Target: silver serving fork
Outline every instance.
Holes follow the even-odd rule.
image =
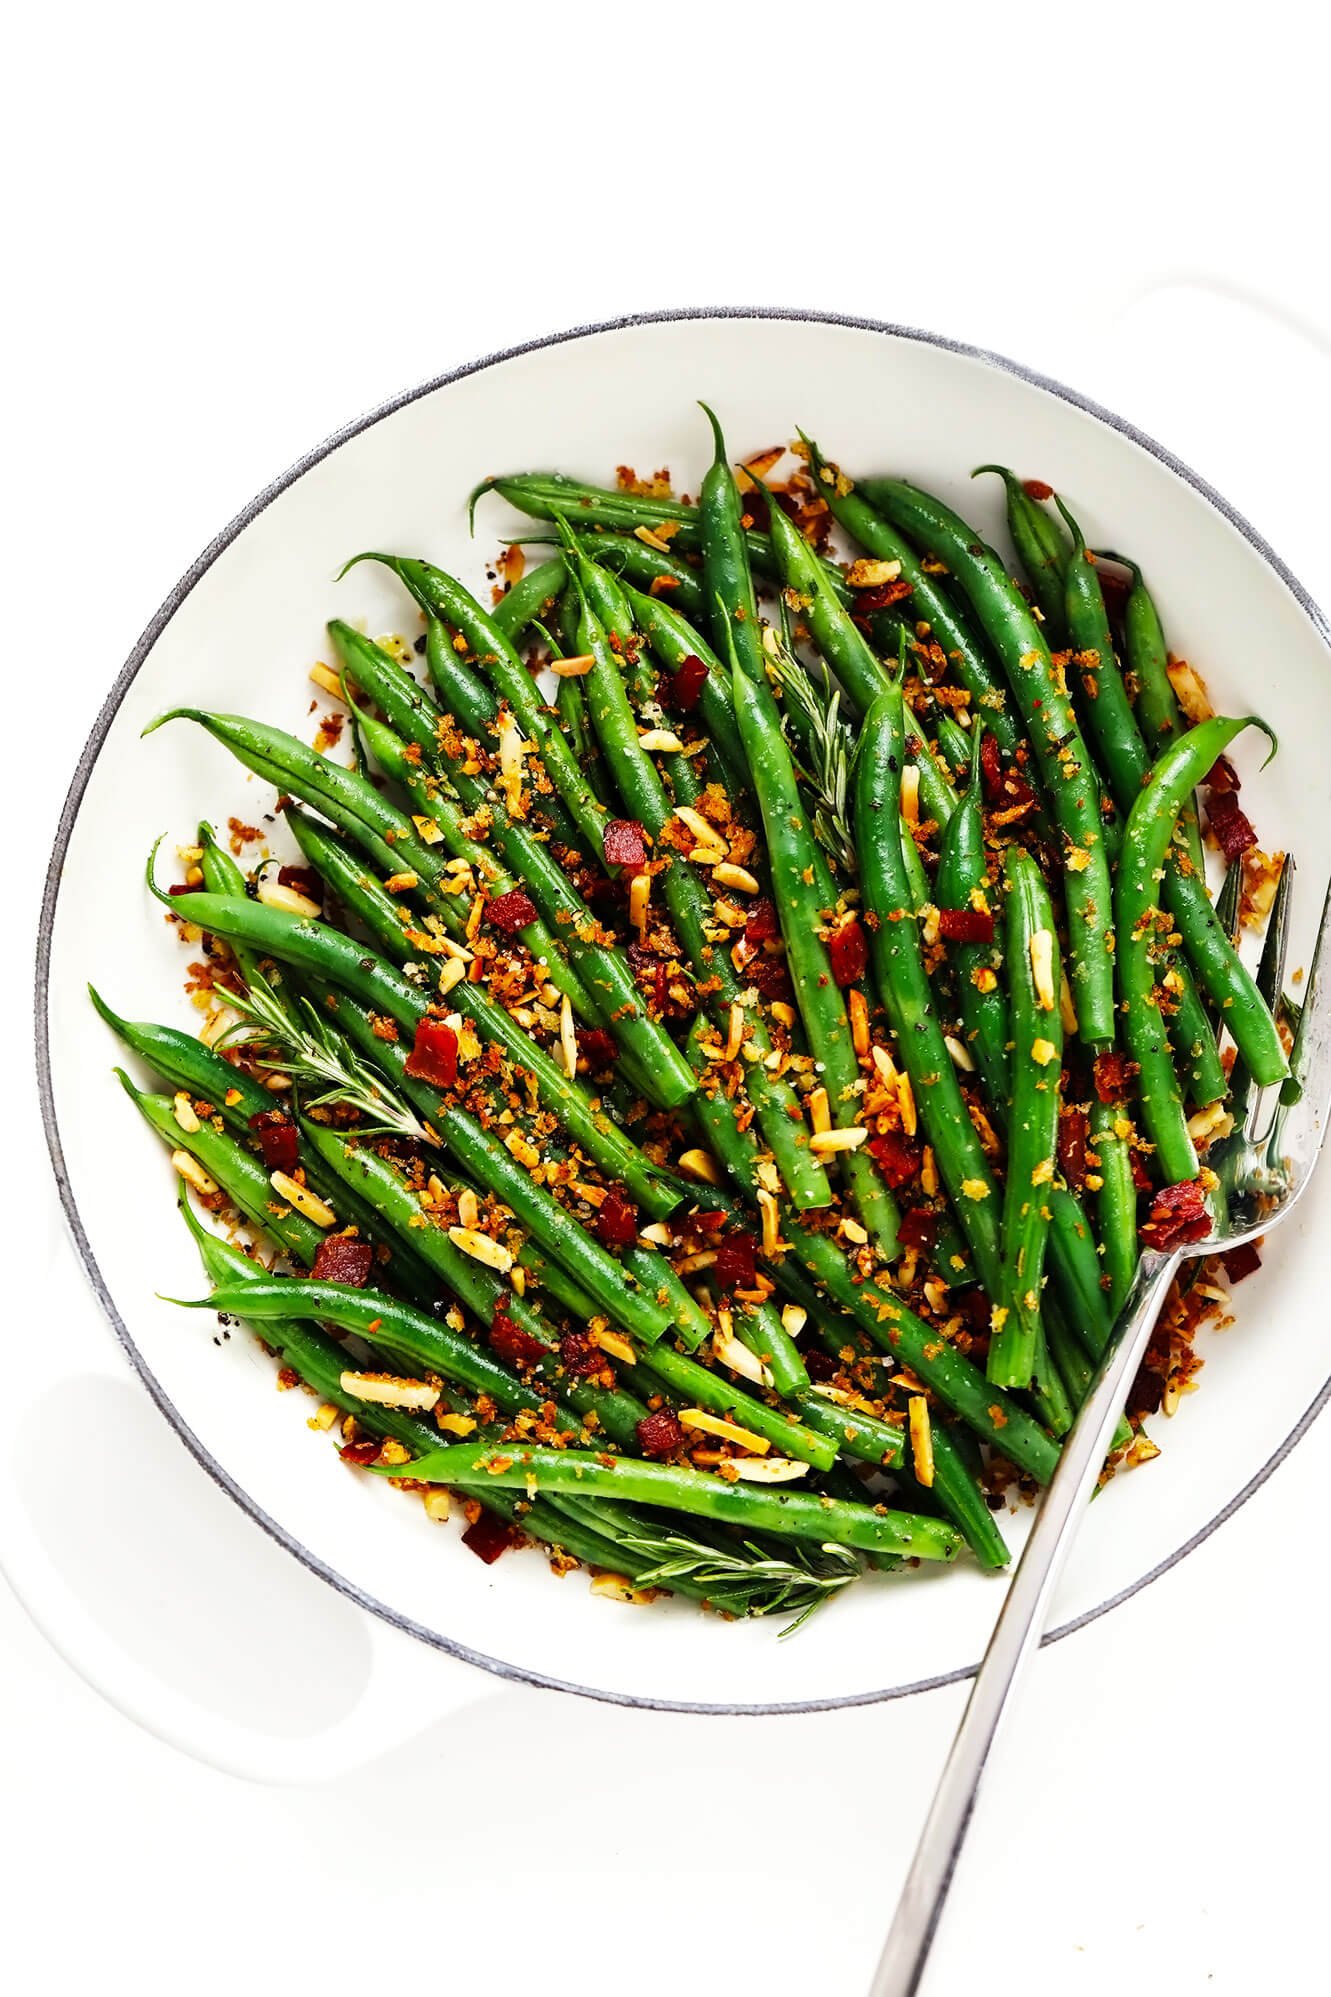
[[[1331,919],[1331,893],[1328,889],[1291,1059],[1292,1074],[1259,1132],[1265,1105],[1238,1065],[1231,1079],[1237,1128],[1208,1153],[1220,1184],[1214,1199],[1216,1222],[1208,1238],[1163,1252],[1146,1249],[1087,1396],[1070,1431],[1004,1602],[938,1785],[870,1990],[870,1997],[914,1997],[966,1834],[985,1765],[1018,1675],[1039,1642],[1054,1590],[1165,1298],[1183,1262],[1247,1244],[1284,1221],[1300,1198],[1316,1165],[1331,1108],[1331,959],[1321,965]],[[1283,997],[1288,899],[1293,864],[1288,860],[1270,919],[1259,980],[1269,1003]]]

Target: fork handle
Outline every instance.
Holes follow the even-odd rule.
[[[1101,1468],[1131,1382],[1182,1257],[1148,1250],[1143,1254],[1088,1395],[1063,1446],[1060,1459],[1011,1582],[946,1762],[870,1990],[870,1997],[915,1997],[975,1804],[979,1783],[1016,1679],[1042,1634],[1050,1601],[1088,1497]]]

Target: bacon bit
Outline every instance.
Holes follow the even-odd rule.
[[[1209,793],[1206,805],[1208,829],[1227,862],[1232,863],[1258,843],[1255,828],[1239,804],[1235,791],[1225,790]]]
[[[739,1289],[752,1289],[756,1279],[756,1258],[757,1244],[750,1235],[743,1233],[731,1233],[726,1236],[717,1250],[713,1273],[718,1288],[728,1295]]]
[[[869,1151],[890,1189],[896,1190],[916,1175],[921,1164],[919,1145],[898,1132],[889,1131],[871,1139],[868,1146]]]
[[[363,1467],[374,1463],[379,1455],[381,1444],[379,1439],[371,1437],[346,1443],[340,1446],[338,1453],[342,1461],[357,1466]]]
[[[364,1288],[374,1266],[375,1252],[372,1244],[349,1235],[325,1237],[319,1244],[311,1273],[314,1280],[334,1282]]]
[[[405,1064],[405,1073],[439,1088],[451,1088],[457,1081],[458,1035],[446,1022],[426,1016],[418,1022],[412,1051]]]
[[[1134,1188],[1139,1192],[1151,1191],[1152,1182],[1141,1157],[1137,1151],[1129,1149],[1129,1160]]]
[[[1209,1234],[1212,1222],[1205,1206],[1205,1186],[1199,1178],[1163,1187],[1154,1197],[1147,1220],[1141,1228],[1141,1238],[1153,1247],[1162,1250],[1203,1239]]]
[[[959,909],[940,909],[938,917],[939,935],[945,941],[976,944],[991,944],[995,936],[995,920],[992,912],[971,908]]]
[[[931,1248],[942,1225],[942,1215],[936,1211],[925,1207],[918,1207],[907,1211],[901,1218],[898,1229],[898,1242],[902,1249],[922,1252]]]
[[[636,1240],[638,1231],[638,1211],[617,1186],[610,1186],[595,1217],[593,1230],[597,1238],[607,1247],[629,1246]]]
[[[1072,1186],[1079,1188],[1084,1185],[1087,1171],[1087,1152],[1089,1145],[1089,1117],[1085,1111],[1074,1107],[1065,1107],[1060,1110],[1058,1129],[1058,1161],[1065,1177]]]
[[[648,856],[644,829],[639,822],[630,820],[609,820],[605,828],[603,842],[603,853],[606,864],[617,867],[640,868],[646,864]]]
[[[708,669],[702,660],[695,655],[689,654],[682,659],[678,668],[666,679],[662,691],[663,704],[675,712],[690,713],[696,709],[708,679]]]
[[[561,1337],[559,1351],[562,1364],[571,1377],[588,1377],[604,1371],[604,1357],[600,1350],[583,1331],[570,1330]]]
[[[519,1536],[507,1522],[490,1512],[482,1511],[477,1518],[462,1534],[462,1543],[487,1565],[493,1564],[503,1553],[519,1543]]]
[[[580,1056],[585,1059],[591,1072],[596,1073],[614,1066],[617,1050],[613,1035],[605,1029],[596,1028],[577,1030],[577,1045]]]
[[[299,1163],[299,1144],[297,1127],[285,1111],[275,1110],[257,1113],[248,1119],[249,1127],[257,1136],[263,1161],[269,1170],[293,1171]]]
[[[1022,480],[1022,490],[1030,498],[1038,502],[1045,502],[1052,498],[1054,489],[1044,481],[1037,479]]]
[[[1229,758],[1222,754],[1216,761],[1202,781],[1203,786],[1220,793],[1237,792],[1241,787],[1241,782],[1238,774]]]
[[[1262,1267],[1258,1243],[1246,1243],[1225,1252],[1221,1257],[1228,1280],[1233,1285]]]
[[[685,1440],[684,1430],[676,1416],[671,1410],[664,1408],[649,1414],[636,1423],[636,1434],[640,1450],[646,1457],[663,1457],[671,1455],[683,1447]]]
[[[507,935],[514,935],[537,920],[538,911],[530,896],[520,889],[513,889],[489,901],[485,911],[491,924]]]
[[[280,884],[310,898],[317,906],[322,894],[322,883],[320,877],[310,868],[297,865],[282,865],[278,872],[278,880]]]
[[[834,978],[838,986],[844,988],[855,983],[864,976],[867,966],[867,944],[863,928],[858,918],[853,918],[833,934],[828,945],[830,962]]]
[[[1139,1071],[1137,1065],[1120,1052],[1112,1050],[1097,1054],[1093,1063],[1093,1083],[1096,1096],[1101,1103],[1108,1105],[1124,1099],[1132,1082]]]
[[[776,909],[772,900],[764,897],[754,902],[745,925],[744,933],[745,941],[756,946],[778,937],[780,932]]]
[[[501,1297],[496,1302],[488,1336],[491,1347],[505,1362],[527,1371],[547,1355],[547,1349],[539,1340],[516,1323],[509,1314]]]
[[[901,577],[876,588],[865,589],[857,593],[854,609],[857,616],[862,617],[887,609],[913,596],[913,584]]]

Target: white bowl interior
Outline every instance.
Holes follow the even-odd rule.
[[[736,456],[808,430],[851,471],[900,470],[944,494],[1002,544],[998,482],[969,483],[971,465],[996,459],[1049,480],[1068,496],[1091,542],[1138,554],[1160,604],[1172,646],[1201,668],[1221,709],[1260,709],[1282,736],[1278,761],[1260,775],[1257,737],[1239,744],[1245,800],[1265,844],[1297,853],[1302,878],[1292,962],[1304,963],[1331,857],[1331,672],[1314,616],[1232,520],[1149,448],[1054,391],[974,355],[874,329],[810,320],[711,318],[635,324],[536,348],[445,383],[345,438],[251,516],[172,613],[132,679],[97,751],[68,841],[50,943],[51,1102],[75,1207],[102,1281],[140,1356],[197,1440],[300,1550],[399,1620],[508,1669],[618,1697],[739,1707],[869,1697],[969,1667],[981,1652],[1003,1587],[970,1568],[867,1582],[785,1644],[770,1624],[726,1625],[673,1603],[630,1612],[588,1595],[585,1577],[554,1581],[539,1555],[510,1556],[490,1570],[383,1484],[347,1471],[305,1423],[307,1399],[273,1392],[271,1363],[244,1334],[215,1346],[212,1318],[175,1311],[155,1294],[202,1295],[197,1256],[173,1211],[173,1176],[162,1148],[138,1122],[110,1073],[119,1051],[83,995],[89,975],[125,1015],[198,1023],[180,989],[185,956],[142,883],[145,855],[159,832],[184,843],[200,815],[260,822],[273,797],[197,730],[181,723],[140,742],[140,729],[165,706],[188,702],[255,714],[309,734],[309,664],[326,654],[324,619],[338,613],[378,632],[419,628],[402,592],[370,565],[334,584],[342,560],[365,546],[425,554],[484,591],[485,561],[511,517],[493,498],[482,503],[477,541],[469,539],[464,494],[487,472],[554,467],[608,482],[617,465],[670,466],[678,488],[696,491],[709,451],[696,396],[716,406]],[[1321,1390],[1327,1373],[1322,1317],[1331,1178],[1325,1174],[1238,1297],[1234,1328],[1206,1339],[1203,1391],[1153,1427],[1166,1453],[1092,1506],[1058,1599],[1056,1621],[1087,1615],[1168,1561],[1259,1474]]]

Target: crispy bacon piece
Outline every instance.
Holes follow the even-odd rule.
[[[1045,502],[1052,498],[1054,489],[1043,480],[1033,478],[1022,481],[1022,490],[1028,497],[1037,502]]]
[[[522,889],[513,889],[489,901],[485,912],[489,921],[507,935],[516,934],[536,920],[538,912],[533,900]]]
[[[701,1233],[714,1232],[722,1226],[728,1217],[725,1210],[698,1209],[692,1216],[692,1226]]]
[[[1058,1129],[1058,1157],[1060,1168],[1069,1184],[1079,1188],[1084,1185],[1087,1169],[1087,1151],[1089,1143],[1089,1117],[1085,1111],[1075,1107],[1065,1107],[1060,1110]]]
[[[684,1430],[673,1412],[664,1408],[648,1414],[636,1423],[636,1435],[643,1455],[649,1457],[665,1457],[679,1450],[685,1442]]]
[[[1140,1154],[1135,1149],[1129,1149],[1129,1161],[1134,1188],[1139,1192],[1150,1191],[1153,1185]]]
[[[360,1287],[367,1283],[374,1263],[374,1249],[371,1243],[349,1236],[324,1237],[319,1245],[311,1272],[314,1280],[325,1280]]]
[[[746,943],[756,945],[777,938],[780,933],[775,903],[770,899],[763,897],[754,901],[751,905],[744,933]]]
[[[249,1127],[257,1135],[264,1164],[270,1170],[292,1171],[299,1164],[299,1147],[297,1127],[282,1109],[256,1113],[249,1120]]]
[[[595,1216],[594,1231],[598,1239],[607,1247],[619,1247],[632,1245],[638,1234],[638,1209],[629,1201],[618,1187],[611,1186]]]
[[[279,868],[278,879],[280,885],[290,888],[316,901],[320,900],[323,892],[321,878],[310,868],[297,865],[284,865]]]
[[[1211,1228],[1211,1218],[1206,1209],[1204,1188],[1200,1178],[1166,1186],[1156,1193],[1147,1219],[1141,1229],[1141,1239],[1153,1247],[1162,1250],[1205,1238]]]
[[[1211,791],[1206,805],[1209,828],[1227,862],[1232,863],[1257,843],[1255,830],[1250,820],[1240,806],[1235,791]]]
[[[889,1187],[894,1191],[915,1176],[919,1168],[921,1156],[919,1145],[900,1132],[890,1131],[869,1140],[868,1149]]]
[[[1116,1049],[1096,1054],[1093,1065],[1093,1084],[1098,1101],[1106,1105],[1123,1100],[1138,1071],[1137,1066]]]
[[[508,1523],[491,1512],[482,1511],[476,1521],[468,1526],[462,1535],[462,1543],[487,1565],[492,1564],[505,1552],[518,1543],[518,1536]]]
[[[511,1318],[502,1299],[496,1303],[489,1331],[489,1342],[494,1351],[507,1363],[523,1370],[529,1369],[546,1355],[547,1348]]]
[[[426,1016],[419,1021],[416,1028],[413,1048],[405,1064],[405,1073],[442,1089],[453,1086],[457,1078],[458,1037],[454,1029],[441,1020]]]
[[[666,677],[662,691],[663,704],[672,711],[686,714],[697,709],[709,672],[703,661],[693,654],[688,654],[681,661],[675,672]]]
[[[605,1356],[584,1332],[569,1330],[560,1339],[560,1359],[571,1377],[587,1377],[601,1372],[606,1364]]]
[[[793,988],[784,958],[761,956],[747,966],[743,975],[758,991],[763,998],[770,1002],[791,999]]]
[[[945,940],[964,943],[987,944],[994,942],[995,922],[992,912],[967,907],[966,909],[940,909],[939,914],[939,934]]]
[[[611,820],[606,823],[603,844],[603,853],[606,864],[618,867],[638,868],[646,864],[647,854],[644,829],[637,820]]]
[[[592,1072],[599,1072],[614,1065],[617,1050],[613,1035],[605,1029],[600,1028],[579,1029],[576,1035],[578,1053],[586,1059]]]
[[[737,1232],[726,1235],[717,1250],[717,1257],[712,1273],[718,1288],[726,1294],[740,1288],[752,1288],[756,1279],[756,1243],[750,1235]]]
[[[833,933],[828,945],[831,967],[836,983],[843,988],[855,983],[864,976],[867,966],[867,945],[864,930],[858,918],[853,918]]]
[[[931,1248],[941,1228],[942,1216],[938,1211],[925,1207],[915,1207],[903,1214],[898,1227],[898,1242],[903,1249],[921,1251]]]
[[[1241,787],[1241,781],[1235,768],[1227,756],[1220,755],[1203,780],[1203,785],[1213,791],[1221,793],[1237,792]]]
[[[339,1455],[344,1462],[363,1467],[374,1462],[379,1455],[381,1443],[379,1438],[370,1437],[343,1444],[339,1448]]]
[[[853,607],[856,615],[862,617],[887,609],[911,597],[913,593],[913,584],[903,578],[898,578],[878,587],[856,592]]]
[[[1261,1258],[1257,1243],[1247,1243],[1227,1251],[1222,1258],[1227,1277],[1231,1284],[1237,1283],[1261,1267]]]
[[[832,1380],[841,1369],[838,1361],[828,1352],[817,1347],[812,1347],[802,1355],[811,1380],[822,1383]]]
[[[988,1334],[991,1325],[992,1307],[989,1296],[983,1288],[977,1285],[949,1293],[949,1306],[964,1318],[970,1331],[975,1334]]]

